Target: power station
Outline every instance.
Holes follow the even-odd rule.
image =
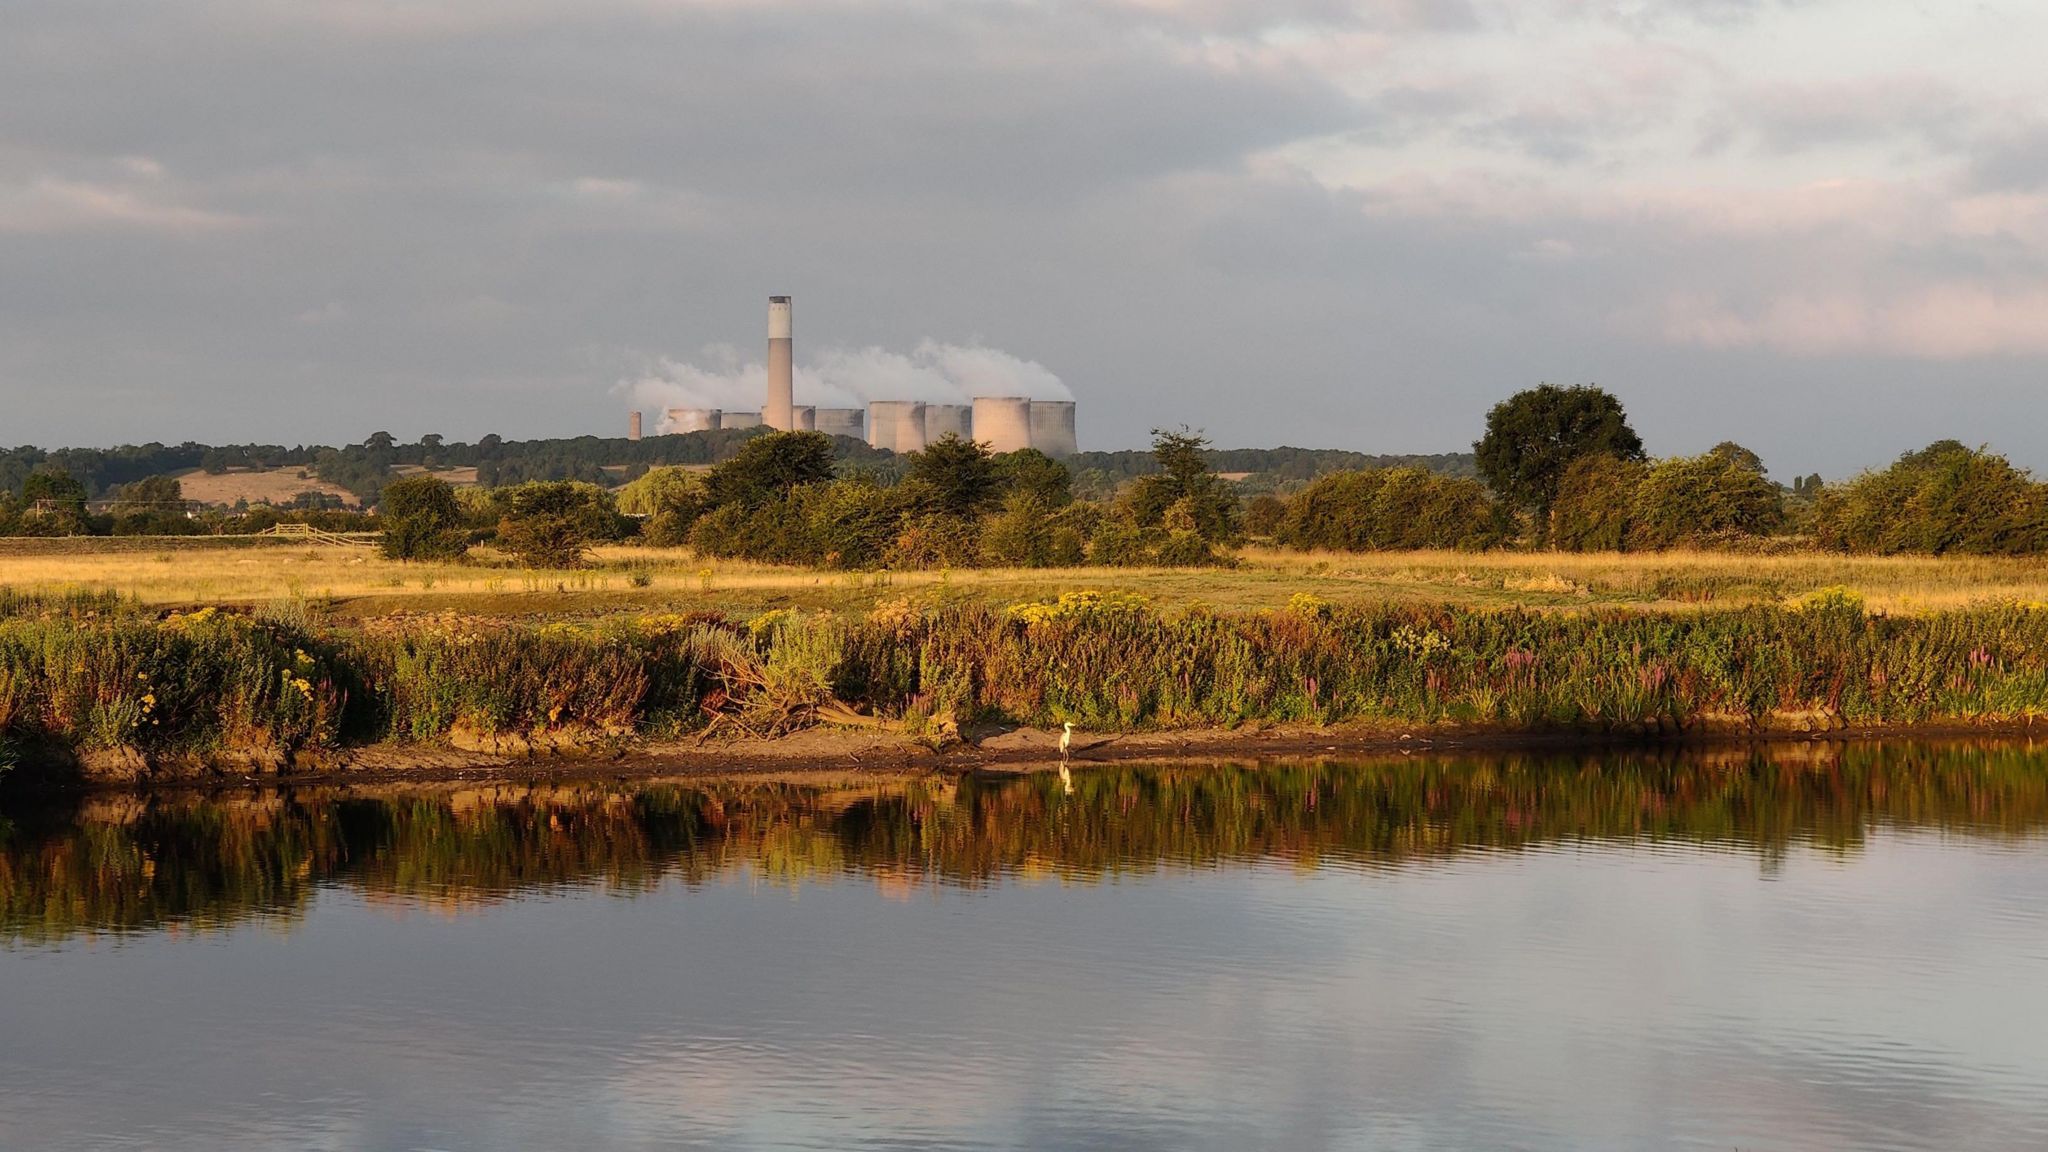
[[[667,408],[663,430],[670,434],[764,426],[781,431],[811,430],[866,440],[871,446],[899,453],[915,452],[948,435],[983,441],[997,454],[1031,448],[1057,458],[1077,453],[1076,404],[1071,400],[1040,400],[1019,396],[978,396],[966,404],[897,399],[871,399],[866,409],[819,407],[795,404],[792,297],[780,295],[769,298],[766,386],[761,411],[749,412],[702,408]],[[635,411],[630,417],[630,437],[639,439],[642,415]]]

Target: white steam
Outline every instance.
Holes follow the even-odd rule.
[[[983,396],[1018,396],[1044,400],[1071,400],[1073,392],[1046,366],[991,347],[941,343],[927,339],[906,355],[877,347],[824,349],[794,371],[795,402],[822,407],[865,407],[870,400],[911,400],[964,404]],[[667,408],[695,408],[752,411],[762,408],[766,386],[766,366],[761,360],[743,360],[735,347],[720,345],[706,348],[696,363],[661,358],[636,378],[622,379],[614,388],[634,410],[657,412],[656,432],[668,432]]]

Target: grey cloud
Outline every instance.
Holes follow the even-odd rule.
[[[1998,135],[1980,147],[1972,160],[1969,171],[1971,185],[1980,191],[2027,192],[2048,191],[2048,125],[2038,123]]]
[[[1086,446],[1131,446],[1157,424],[1191,422],[1230,444],[1312,443],[1391,451],[1460,449],[1493,399],[1536,380],[1596,380],[1623,393],[1655,450],[1696,450],[1731,435],[1795,470],[1846,471],[1929,437],[1915,397],[1949,388],[1946,432],[2048,463],[2048,438],[2010,412],[2039,410],[2035,360],[1919,364],[1797,360],[1752,347],[1677,347],[1613,317],[1684,287],[1751,308],[1791,274],[1839,266],[1887,288],[1924,274],[2020,279],[2025,255],[1991,237],[1884,240],[1845,224],[1725,240],[1651,210],[1572,208],[1634,141],[1672,130],[1673,105],[1655,69],[1634,89],[1597,75],[1550,107],[1439,64],[1380,70],[1370,49],[1474,44],[1499,32],[1500,5],[1419,2],[1137,5],[1002,3],[695,5],[519,0],[311,9],[229,0],[176,6],[20,0],[0,41],[0,222],[0,319],[0,440],[93,443],[146,439],[354,440],[381,426],[400,434],[571,434],[623,427],[614,385],[661,357],[760,341],[762,295],[795,292],[799,339],[812,349],[983,343],[1044,364],[1076,390]],[[1442,141],[1512,160],[1534,155],[1567,186],[1554,203],[1515,204],[1529,189],[1487,186],[1465,210],[1388,207],[1397,178],[1440,177],[1426,150]],[[1288,169],[1288,150],[1309,140],[1416,151],[1346,190]],[[1287,54],[1288,40],[1358,35],[1356,71],[1340,75]],[[1980,180],[2023,178],[2044,149],[2021,138],[1978,161]],[[97,216],[56,213],[63,189],[112,192]],[[1772,5],[1664,5],[1659,13],[1768,15]],[[1580,5],[1584,21],[1609,21],[1611,7]],[[1839,428],[1823,445],[1800,429]]]

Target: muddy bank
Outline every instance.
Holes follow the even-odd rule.
[[[1050,771],[1060,765],[1057,730],[986,724],[938,747],[900,733],[877,729],[811,728],[775,738],[651,741],[600,734],[502,742],[493,749],[447,743],[388,743],[286,757],[271,752],[165,757],[125,749],[77,754],[49,748],[14,767],[6,791],[33,792],[138,788],[462,781],[512,781],[796,774],[900,778],[949,773]],[[1790,716],[1761,727],[1730,721],[1682,729],[1641,726],[1633,730],[1525,732],[1482,726],[1271,725],[1104,734],[1077,732],[1068,759],[1075,766],[1198,760],[1241,762],[1345,756],[1373,757],[1466,750],[1518,751],[1833,743],[1904,739],[2026,739],[2037,726],[2021,722],[1846,726],[1809,716]]]

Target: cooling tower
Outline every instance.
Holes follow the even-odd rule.
[[[971,407],[963,404],[927,404],[925,411],[925,436],[927,444],[934,442],[949,434],[955,435],[964,440],[971,439]]]
[[[793,406],[792,411],[792,430],[801,430],[808,431],[815,430],[817,409],[813,406]]]
[[[697,408],[670,408],[665,411],[666,431],[671,434],[678,434],[710,430],[720,427],[720,410]]]
[[[866,427],[865,411],[861,409],[837,408],[816,408],[814,430],[831,435],[844,436],[865,440]]]
[[[793,334],[790,296],[771,296],[769,303],[769,343],[767,363],[767,389],[761,422],[777,430],[788,431],[794,429],[793,412]]]
[[[643,437],[643,414],[639,411],[632,411],[629,416],[628,440],[633,441],[640,441]]]
[[[1032,401],[1023,397],[978,397],[973,400],[972,427],[978,440],[987,444],[993,453],[1001,454],[1031,447]]]
[[[720,414],[716,427],[725,430],[747,429],[761,426],[765,423],[760,412],[734,412],[728,411]]]
[[[1051,457],[1061,458],[1073,455],[1077,452],[1076,421],[1076,406],[1074,401],[1034,401],[1029,405],[1030,441],[1032,447]]]
[[[893,400],[889,401],[872,401],[869,406],[870,445],[900,453],[921,451],[925,446],[925,403],[914,401]]]

